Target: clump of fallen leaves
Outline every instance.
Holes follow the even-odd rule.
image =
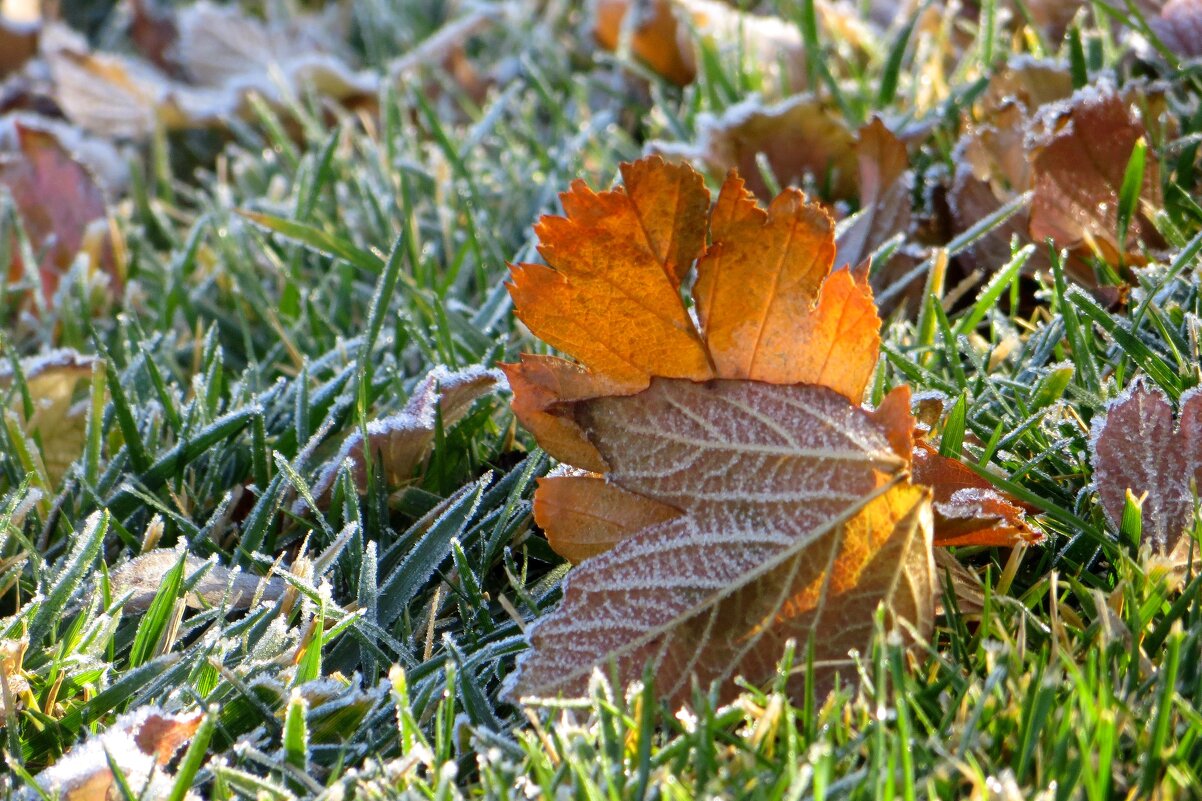
[[[1030,206],[976,242],[963,258],[973,269],[992,270],[1009,260],[1012,235],[1037,244],[1037,250],[1026,269],[1033,273],[1048,269],[1045,239],[1069,251],[1068,273],[1081,283],[1093,287],[1099,281],[1090,260],[1095,259],[1119,271],[1146,263],[1145,252],[1165,246],[1150,218],[1163,206],[1157,158],[1146,159],[1136,207],[1125,233],[1118,230],[1120,192],[1129,160],[1140,141],[1153,147],[1163,138],[1164,104],[1157,92],[1135,82],[1120,90],[1105,81],[1074,92],[1066,67],[1056,64],[1021,59],[995,74],[956,152],[957,167],[949,198],[955,232],[959,234],[1024,193],[1031,192]]]
[[[1037,539],[1017,507],[970,471],[952,472],[933,451],[916,460],[908,388],[899,386],[873,411],[860,406],[878,359],[880,322],[864,267],[838,270],[832,217],[794,188],[785,190],[763,210],[735,171],[728,176],[712,209],[703,180],[691,167],[651,157],[622,167],[624,186],[596,194],[579,180],[561,198],[566,217],[544,217],[535,227],[546,264],[514,265],[510,285],[516,313],[534,334],[580,361],[529,355],[507,366],[516,415],[548,452],[575,468],[541,480],[535,496],[535,517],[556,550],[581,564],[570,574],[560,608],[531,627],[530,646],[508,688],[513,697],[581,691],[594,668],[614,661],[623,680],[637,679],[650,661],[667,697],[683,700],[694,676],[704,684],[742,675],[755,682],[770,678],[786,639],[814,643],[820,687],[849,662],[848,652],[868,646],[875,608],[884,603],[893,624],[921,639],[933,626],[935,595],[934,543],[1010,544]],[[920,484],[944,482],[947,474],[960,484],[936,489],[950,533],[933,531],[932,492]],[[692,313],[681,295],[688,286]]]

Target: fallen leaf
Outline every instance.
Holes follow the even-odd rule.
[[[49,131],[18,123],[15,127],[18,149],[17,153],[0,153],[0,182],[11,194],[38,264],[42,293],[47,300],[53,297],[60,280],[81,252],[88,254],[91,269],[104,271],[116,279],[119,275],[109,235],[105,197],[90,172],[71,155]],[[13,243],[9,281],[19,281],[25,270],[19,248]]]
[[[550,266],[527,264],[511,266],[510,291],[518,318],[541,339],[572,355],[592,370],[625,382],[644,382],[653,374],[704,380],[713,375],[707,354],[678,292],[681,265],[685,269],[703,250],[708,195],[700,176],[688,166],[667,166],[654,159],[623,166],[629,185],[607,192],[595,193],[579,180],[561,198],[568,217],[546,216],[534,227],[540,239],[539,251]],[[672,213],[653,229],[644,228],[640,208],[659,216],[660,207],[648,205],[676,192],[679,199]],[[611,308],[623,308],[623,316],[612,315]]]
[[[1117,529],[1120,525],[1128,489],[1142,501],[1142,542],[1150,544],[1155,553],[1184,558],[1192,541],[1186,534],[1194,525],[1194,494],[1202,485],[1202,393],[1194,389],[1180,397],[1178,420],[1174,427],[1172,404],[1160,388],[1137,381],[1108,405],[1105,414],[1094,421],[1091,432],[1091,459],[1094,481],[1102,508],[1111,524]]]
[[[995,487],[959,461],[942,455],[925,443],[920,442],[913,448],[912,479],[915,483],[931,487],[933,494],[933,506],[936,523],[934,542],[935,546],[955,546],[966,545],[1011,547],[1021,542],[1033,544],[1043,541],[1043,535],[1026,523],[1026,514],[1033,510]]]
[[[537,335],[576,356],[582,363],[529,355],[507,366],[515,412],[548,450],[572,465],[541,481],[534,499],[535,518],[556,550],[579,564],[570,575],[563,605],[533,628],[530,651],[510,687],[511,697],[580,691],[593,668],[614,660],[624,681],[639,677],[645,659],[654,660],[664,694],[680,699],[694,674],[704,682],[741,673],[757,682],[770,675],[785,638],[818,642],[822,683],[846,662],[848,648],[864,648],[872,628],[872,610],[881,602],[922,637],[933,615],[930,490],[908,484],[915,429],[908,389],[896,389],[872,412],[859,405],[878,359],[880,323],[864,269],[835,271],[834,225],[827,213],[790,188],[762,210],[736,173],[730,173],[709,216],[708,231],[696,229],[694,208],[708,208],[709,195],[690,168],[653,157],[623,168],[628,187],[596,195],[578,182],[563,201],[568,217],[546,218],[537,227],[550,267],[515,265],[511,290],[517,314]],[[996,508],[978,504],[977,531],[1001,529]],[[708,237],[691,286],[687,265]],[[652,245],[655,241],[698,243],[673,250]],[[686,312],[681,289],[690,295],[696,318]],[[658,198],[659,214],[637,198]]]
[[[857,192],[857,166],[856,143],[841,114],[827,104],[809,95],[802,95],[769,105],[755,97],[729,107],[719,117],[707,113],[699,116],[697,140],[693,143],[651,142],[648,149],[673,159],[702,163],[711,175],[722,176],[733,168],[742,175],[749,189],[762,200],[771,200],[772,193],[762,176],[757,158],[763,157],[780,186],[805,184],[809,180],[832,200],[853,198]]]
[[[33,413],[26,417],[23,398],[19,393],[14,397],[10,409],[19,422],[24,433],[39,444],[30,443],[30,450],[41,460],[41,470],[49,482],[49,489],[56,490],[69,469],[83,453],[86,437],[87,400],[80,397],[81,381],[84,388],[90,387],[94,358],[69,349],[60,349],[22,362],[21,367]],[[11,365],[0,363],[0,387],[10,387],[13,377]]]
[[[1163,206],[1158,161],[1154,156],[1146,161],[1139,203],[1131,220],[1126,242],[1117,242],[1117,224],[1120,189],[1128,162],[1138,140],[1149,135],[1135,105],[1106,85],[1078,90],[1063,108],[1051,105],[1039,121],[1042,127],[1031,157],[1034,192],[1029,222],[1031,238],[1039,243],[1050,237],[1059,248],[1093,251],[1112,265],[1144,263],[1137,251],[1141,242],[1154,249],[1165,245],[1151,220],[1151,214]]]
[[[151,63],[168,74],[175,74],[179,68],[176,52],[179,38],[179,31],[174,14],[168,9],[164,8],[155,0],[129,0],[130,13],[129,36],[134,45]]]
[[[409,480],[433,447],[438,419],[446,427],[452,426],[466,414],[475,400],[497,388],[503,380],[501,372],[477,367],[454,372],[442,367],[435,367],[415,388],[403,411],[366,424],[366,443],[363,432],[357,430],[344,441],[339,451],[320,472],[312,488],[314,498],[321,502],[326,499],[342,466],[348,463],[358,491],[366,493],[369,481],[368,464],[379,470],[388,484],[394,487]]]
[[[875,251],[896,235],[909,233],[912,221],[911,198],[913,178],[905,145],[877,117],[860,129],[856,146],[859,174],[859,194],[860,212],[840,228],[836,241],[839,266],[853,268],[867,261]],[[914,266],[914,259],[899,248],[886,263],[875,265],[873,283],[877,292],[891,285]]]
[[[0,79],[21,68],[37,53],[40,33],[40,22],[16,21],[0,16]]]
[[[719,380],[704,383],[656,378],[645,392],[629,397],[596,399],[572,404],[572,413],[611,467],[607,480],[623,490],[682,511],[682,515],[651,525],[577,567],[566,583],[564,603],[530,630],[532,649],[520,659],[511,698],[584,692],[592,669],[614,660],[623,679],[637,678],[648,660],[660,682],[657,690],[675,702],[687,698],[693,674],[704,685],[738,674],[758,683],[771,677],[786,639],[816,643],[819,677],[825,687],[837,668],[850,666],[846,651],[869,645],[876,605],[883,601],[894,617],[907,619],[921,633],[932,624],[934,580],[927,491],[903,483],[907,462],[895,453],[882,422],[826,387]],[[736,689],[724,683],[724,699]]]
[[[544,529],[554,550],[569,561],[576,562],[604,552],[645,528],[680,516],[680,510],[641,495],[624,490],[597,474],[562,466],[550,475],[539,480],[533,508],[535,522]]]
[[[760,209],[734,172],[723,186],[711,216],[712,246],[699,264],[693,295],[707,344],[719,378],[742,378],[779,383],[811,383],[829,386],[855,403],[861,399],[878,357],[880,322],[864,275],[853,276],[845,270],[829,276],[835,255],[833,220],[819,207],[806,203],[803,194],[792,188],[781,193],[765,211]]]
[[[790,95],[807,88],[804,48],[798,27],[775,16],[744,12],[726,3],[708,0],[597,0],[593,21],[593,32],[599,46],[614,52],[622,48],[624,31],[629,29],[629,45],[632,55],[666,80],[681,86],[692,83],[697,73],[698,48],[702,39],[719,54],[755,61],[769,94],[776,96]],[[845,34],[854,31],[847,23],[846,14],[824,3],[819,9],[823,31],[838,30]]]
[[[600,396],[632,394],[646,388],[647,381],[621,382],[587,370],[578,364],[556,357],[521,354],[519,363],[501,365],[513,393],[512,409],[516,417],[537,439],[541,447],[557,459],[588,470],[602,471],[606,468],[604,462],[574,421],[554,412],[556,405],[562,402],[583,400]]]
[[[27,700],[26,696],[30,691],[30,685],[24,672],[23,659],[29,644],[27,636],[16,639],[0,639],[0,680],[5,684],[0,690],[0,711],[7,721],[19,709],[23,707]]]
[[[216,564],[206,564],[205,560],[190,555],[185,558],[185,578],[204,568],[204,572],[185,596],[185,604],[194,609],[222,607],[233,610],[248,609],[255,598],[267,602],[274,602],[283,596],[287,586],[284,580],[278,577],[265,578]],[[149,608],[162,585],[164,575],[178,563],[181,554],[176,549],[160,548],[140,555],[114,569],[111,574],[114,598],[130,593],[122,609],[131,612],[144,612]]]
[[[145,706],[122,715],[101,733],[92,735],[71,749],[54,764],[37,775],[35,779],[42,792],[68,801],[107,801],[112,797],[121,797],[109,760],[120,769],[129,787],[139,798],[166,799],[171,793],[174,777],[164,767],[180,747],[190,741],[204,719],[204,712],[168,713],[156,706]]]
[[[696,62],[691,44],[686,37],[686,29],[678,22],[671,0],[652,0],[647,3],[633,3],[629,0],[598,0],[594,6],[593,33],[599,45],[610,51],[619,51],[624,28],[629,28],[629,45],[631,53],[655,72],[667,80],[680,86],[692,83],[696,76]],[[633,10],[634,15],[629,21],[625,18]]]

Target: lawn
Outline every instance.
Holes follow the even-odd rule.
[[[61,20],[9,0],[0,19],[0,338],[0,743],[5,798],[581,798],[1181,798],[1202,796],[1202,578],[1194,568],[1202,442],[1198,253],[1202,248],[1202,5],[1188,0],[999,0],[707,2],[622,2],[369,0],[335,3],[62,3]],[[881,347],[860,395],[871,410],[905,386],[930,457],[955,461],[969,494],[940,498],[917,530],[933,572],[928,626],[900,623],[889,601],[788,640],[759,679],[737,670],[715,682],[604,661],[570,693],[522,698],[511,692],[518,665],[574,643],[548,641],[566,587],[591,568],[534,520],[538,480],[565,472],[543,430],[514,414],[523,389],[497,368],[526,354],[578,353],[548,333],[510,265],[551,263],[587,240],[552,241],[541,215],[584,214],[559,198],[579,178],[598,192],[623,182],[623,165],[652,154],[694,166],[714,198],[733,167],[763,204],[793,186],[827,211],[835,267],[857,268],[879,307]],[[603,312],[637,334],[632,301]],[[705,314],[699,277],[684,321]],[[819,656],[829,640],[841,651],[838,675]],[[762,474],[735,475],[745,501]]]

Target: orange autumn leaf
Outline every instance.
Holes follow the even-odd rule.
[[[682,513],[674,507],[622,489],[598,474],[583,473],[554,475],[539,480],[533,508],[535,522],[546,530],[551,544],[557,553],[574,562],[602,553],[645,528],[677,517]]]
[[[670,0],[652,0],[645,10],[638,11],[642,16],[632,21],[630,47],[632,54],[665,79],[679,86],[690,85],[696,76],[696,65],[691,42],[682,41],[683,30],[678,22]],[[631,5],[630,0],[597,0],[594,15],[594,36],[602,47],[612,52],[619,49],[623,25]]]
[[[628,382],[645,382],[653,375],[704,380],[713,376],[708,356],[677,290],[682,273],[704,247],[704,220],[709,198],[700,177],[690,168],[644,162],[623,167],[629,186],[596,194],[579,180],[561,198],[568,217],[546,216],[535,226],[540,242],[539,251],[550,266],[527,264],[512,266],[510,289],[517,316],[541,339],[570,354],[591,370]],[[651,206],[667,196],[678,199],[664,221],[661,207]]]
[[[1030,527],[1026,520],[1026,513],[1033,510],[995,487],[959,461],[942,455],[925,443],[918,443],[913,451],[912,480],[932,488],[936,523],[935,546],[975,545],[982,546],[1010,546],[1019,542],[1038,543],[1044,536]]]

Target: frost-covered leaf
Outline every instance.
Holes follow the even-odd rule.
[[[719,52],[737,53],[739,57],[753,60],[777,94],[798,92],[806,87],[803,43],[797,27],[778,17],[744,12],[726,3],[713,0],[597,0],[593,21],[593,32],[598,44],[609,51],[618,51],[623,45],[624,36],[628,36],[630,53],[666,80],[681,86],[692,83],[697,73],[699,36]],[[842,22],[842,17],[824,3],[820,8],[823,18],[832,17]]]
[[[100,734],[93,735],[63,755],[55,764],[38,774],[35,779],[42,791],[69,801],[107,801],[121,796],[110,766],[110,759],[121,770],[130,789],[141,798],[151,801],[169,798],[174,780],[165,767],[178,749],[192,739],[203,719],[203,712],[169,713],[156,706],[145,706],[122,715]]]
[[[633,3],[628,0],[599,0],[594,5],[593,33],[598,43],[607,50],[617,51],[621,45],[624,27],[629,30],[629,47],[632,54],[654,71],[672,83],[682,86],[692,83],[696,75],[696,61],[686,27],[678,22],[671,0],[653,0],[648,3]],[[627,15],[633,11],[634,16],[627,20]]]
[[[432,370],[415,388],[403,411],[371,422],[366,427],[366,444],[362,431],[356,431],[345,440],[337,454],[322,469],[313,487],[314,497],[320,501],[327,496],[342,465],[348,462],[357,487],[366,493],[369,476],[367,469],[369,462],[381,473],[391,487],[410,480],[434,444],[438,418],[445,427],[452,426],[468,412],[473,401],[504,384],[501,371],[476,367],[454,372],[440,366]]]
[[[870,258],[875,251],[896,235],[909,233],[912,221],[911,198],[913,178],[905,145],[877,117],[860,129],[856,146],[859,175],[859,213],[840,228],[837,240],[837,266],[855,268]],[[873,286],[878,291],[891,285],[915,265],[915,258],[898,249],[886,263],[873,265]]]
[[[36,21],[12,20],[0,15],[0,79],[19,69],[37,53],[40,30],[40,23]]]
[[[1192,59],[1202,57],[1202,0],[1167,0],[1157,15],[1150,15],[1148,21],[1150,27],[1165,45],[1179,56]]]
[[[1159,553],[1184,556],[1190,541],[1184,534],[1194,522],[1194,486],[1202,488],[1202,393],[1191,391],[1181,397],[1178,419],[1175,427],[1172,406],[1166,394],[1157,387],[1141,382],[1135,384],[1108,405],[1104,416],[1094,421],[1091,434],[1091,460],[1094,472],[1094,481],[1102,508],[1115,529],[1119,528],[1128,489],[1138,498],[1147,493],[1142,503],[1142,540]]]
[[[825,387],[719,380],[703,383],[656,378],[648,390],[634,396],[597,399],[571,404],[572,414],[612,468],[606,479],[618,488],[680,510],[682,515],[648,526],[601,555],[584,561],[569,577],[563,604],[531,631],[532,651],[522,660],[512,696],[582,692],[593,668],[615,661],[624,680],[638,678],[646,661],[652,661],[663,695],[682,700],[694,674],[706,685],[739,674],[758,682],[770,677],[786,639],[815,640],[823,685],[838,667],[847,665],[847,650],[867,647],[878,602],[925,632],[933,617],[929,506],[927,491],[903,483],[908,460],[893,450],[894,427],[912,422],[880,419]]]
[[[707,354],[678,292],[680,277],[704,247],[705,217],[709,196],[699,175],[687,166],[666,166],[657,158],[623,166],[626,187],[596,194],[579,180],[561,198],[567,217],[545,216],[536,224],[540,253],[550,265],[524,264],[511,267],[510,290],[518,317],[540,338],[570,354],[591,369],[623,381],[644,382],[653,374],[702,380],[713,376]],[[615,307],[624,309],[620,317],[613,314]],[[647,218],[657,221],[648,227]]]
[[[248,609],[254,599],[270,602],[277,601],[284,593],[287,584],[279,577],[265,578],[215,564],[206,564],[204,560],[190,555],[185,558],[184,577],[190,577],[203,568],[204,572],[185,596],[185,603],[192,608],[217,607],[223,604],[230,610]],[[113,569],[111,576],[114,597],[132,593],[123,608],[128,611],[139,612],[147,610],[161,587],[163,576],[179,562],[180,553],[176,549],[154,549]]]
[[[1025,516],[1031,509],[993,486],[959,461],[941,455],[925,443],[917,443],[913,452],[912,481],[932,488],[936,532],[933,543],[937,546],[973,545],[1012,546],[1021,542],[1036,543],[1042,541],[1043,535],[1030,527]]]
[[[756,97],[731,106],[718,116],[704,114],[699,117],[697,138],[694,143],[652,142],[649,149],[674,159],[682,159],[705,165],[709,174],[720,177],[734,168],[743,176],[749,189],[761,200],[771,200],[772,193],[761,175],[758,159],[763,157],[779,185],[801,185],[809,180],[834,199],[846,199],[856,195],[857,159],[854,139],[841,115],[827,104],[809,95],[800,95],[768,106]]]
[[[1030,215],[1030,236],[1038,243],[1050,236],[1059,248],[1079,249],[1096,254],[1113,265],[1143,262],[1137,251],[1141,242],[1154,249],[1165,245],[1150,218],[1163,204],[1158,159],[1148,159],[1143,174],[1143,182],[1125,242],[1117,241],[1119,194],[1129,160],[1138,141],[1148,137],[1148,129],[1136,104],[1105,84],[1077,91],[1064,107],[1050,105],[1040,119],[1032,155],[1034,197]]]

